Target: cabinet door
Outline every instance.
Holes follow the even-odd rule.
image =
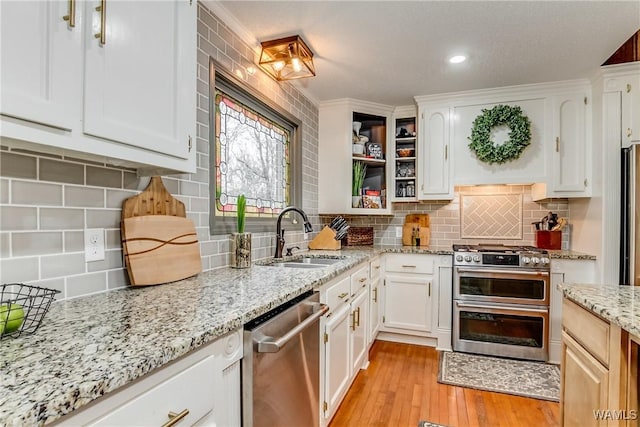
[[[350,376],[350,315],[351,311],[350,306],[346,305],[336,312],[328,319],[325,325],[324,347],[325,355],[325,367],[324,371],[325,385],[325,405],[324,416],[327,420],[332,416],[340,402],[349,384]]]
[[[380,327],[380,319],[381,321],[380,312],[380,289],[381,279],[377,278],[372,281],[370,288],[369,318],[369,343],[371,344],[375,339]]]
[[[85,44],[84,133],[185,159],[195,152],[194,130],[195,126],[196,60],[196,2],[176,1],[147,2],[143,1],[107,1],[106,11],[95,11],[96,1],[87,2],[87,20],[100,30],[100,14],[105,13],[105,43],[94,37],[94,31],[87,30]]]
[[[72,130],[79,122],[81,99],[82,58],[81,53],[81,31],[83,24],[82,9],[78,3],[73,27],[62,18],[69,13],[69,2],[57,1],[1,1],[0,5],[1,27],[1,36],[0,61],[2,68],[0,83],[0,114],[65,130]]]
[[[584,93],[578,93],[555,98],[553,103],[554,123],[553,191],[564,191],[581,192],[587,188],[586,166],[586,151],[591,147],[587,144],[586,133],[586,97]]]
[[[561,425],[572,426],[605,426],[608,421],[600,421],[595,419],[593,411],[597,409],[613,409],[608,407],[608,383],[609,371],[603,366],[573,339],[563,332],[562,341],[562,383],[561,398],[562,406],[561,410],[562,415]]]
[[[443,108],[425,108],[420,113],[421,122],[419,127],[420,137],[418,141],[418,149],[419,159],[417,172],[419,185],[418,198],[424,200],[453,199],[453,188],[450,177],[450,151],[449,147],[450,131],[450,112],[448,107]]]
[[[364,289],[352,302],[351,307],[351,375],[353,376],[367,363],[369,330],[368,327],[369,306],[368,293]]]
[[[388,274],[385,279],[385,291],[384,318],[383,322],[386,327],[413,330],[427,332],[431,331],[432,322],[431,318],[432,306],[432,276],[403,275],[401,274],[396,275]]]
[[[623,89],[624,90],[622,104],[623,113],[622,120],[623,138],[624,146],[628,146],[632,143],[640,142],[640,75],[633,75],[628,77],[628,82]]]

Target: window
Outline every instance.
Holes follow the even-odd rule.
[[[299,202],[301,198],[299,186],[300,178],[300,148],[299,121],[232,76],[216,69],[215,62],[210,59],[210,149],[211,153],[210,176],[210,195],[211,199],[210,224],[212,234],[224,234],[236,231],[236,212],[238,195],[245,194],[247,200],[246,211],[246,231],[266,231],[273,230],[277,216],[287,206]]]

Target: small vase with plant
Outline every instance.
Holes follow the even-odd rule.
[[[237,232],[233,233],[231,254],[232,256],[232,266],[236,268],[248,268],[251,264],[251,233],[245,233],[246,199],[245,194],[238,195],[237,206]]]
[[[366,173],[367,167],[365,163],[361,161],[357,161],[353,163],[352,195],[352,207],[356,208],[360,207],[362,198],[361,196],[363,184]]]

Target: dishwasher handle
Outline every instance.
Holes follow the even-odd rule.
[[[282,336],[278,338],[268,336],[264,336],[261,340],[257,342],[257,351],[260,353],[277,353],[286,343],[305,329],[312,325],[317,320],[327,312],[329,311],[329,306],[321,303],[314,303],[314,313]]]

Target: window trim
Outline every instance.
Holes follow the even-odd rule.
[[[216,80],[220,80],[263,109],[267,110],[276,117],[288,123],[292,128],[290,144],[290,205],[300,206],[302,201],[302,122],[297,118],[270,99],[231,73],[223,69],[217,61],[210,56],[209,61],[209,187],[209,223],[210,235],[230,234],[237,231],[237,221],[235,216],[219,217],[215,216],[216,184],[215,116],[216,110],[214,104],[215,100]],[[276,218],[260,218],[247,216],[245,223],[245,232],[275,232]]]

